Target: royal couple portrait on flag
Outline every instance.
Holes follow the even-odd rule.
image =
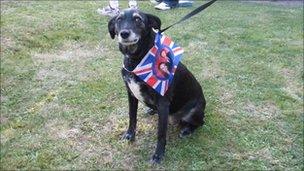
[[[140,79],[144,81],[151,87],[156,91],[163,96],[165,94],[173,80],[176,69],[182,57],[183,49],[173,42],[169,37],[164,35],[158,32],[155,38],[155,44],[149,51],[143,59],[132,72],[137,75]]]

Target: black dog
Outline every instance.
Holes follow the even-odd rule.
[[[173,81],[165,95],[162,96],[131,72],[141,61],[146,54],[154,45],[155,35],[156,35],[152,28],[160,30],[161,22],[159,18],[153,15],[144,13],[138,10],[132,9],[128,9],[123,11],[118,15],[111,19],[108,24],[108,28],[112,39],[114,39],[115,35],[118,37],[119,47],[124,56],[124,66],[122,69],[122,73],[123,79],[127,88],[129,105],[129,127],[123,138],[132,141],[135,139],[135,135],[137,116],[138,101],[140,101],[147,105],[148,107],[157,111],[159,116],[158,125],[158,139],[155,153],[152,158],[152,162],[159,163],[164,155],[165,151],[167,127],[168,123],[168,114],[172,115],[179,120],[182,127],[180,134],[181,137],[191,134],[195,129],[204,124],[204,111],[206,103],[201,87],[195,78],[182,63],[179,63]]]

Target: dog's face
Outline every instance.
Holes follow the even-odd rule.
[[[155,29],[160,29],[161,23],[160,19],[157,17],[150,14],[147,14],[135,9],[128,9],[121,12],[116,16],[111,19],[108,24],[108,27],[111,38],[114,39],[116,35],[118,37],[118,41],[121,45],[126,46],[131,46],[139,43],[142,38],[149,34],[153,27]]]

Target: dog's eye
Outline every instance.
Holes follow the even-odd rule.
[[[134,18],[137,23],[138,21],[138,23],[142,21],[143,20],[139,17],[136,17]]]

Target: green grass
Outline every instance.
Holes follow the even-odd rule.
[[[39,1],[1,2],[1,154],[1,169],[133,169],[220,170],[224,169],[253,170],[279,169],[280,170],[303,170],[303,8],[301,4],[291,5],[272,3],[258,3],[223,1],[218,2],[199,15],[167,31],[169,35],[185,49],[183,61],[194,74],[202,86],[208,103],[206,110],[206,124],[188,139],[178,139],[178,129],[173,125],[169,125],[167,150],[165,158],[161,165],[153,166],[148,162],[155,149],[157,116],[146,116],[142,104],[139,111],[137,138],[133,144],[120,140],[122,133],[127,129],[128,117],[127,96],[120,74],[122,56],[118,50],[116,41],[111,40],[107,30],[107,18],[97,15],[96,9],[106,5],[107,1],[55,1]],[[139,2],[140,9],[157,15],[161,18],[164,27],[169,25],[189,12],[190,8],[183,8],[162,12],[156,11],[150,2]],[[195,6],[201,4],[196,1]],[[122,7],[127,5],[124,1]]]

